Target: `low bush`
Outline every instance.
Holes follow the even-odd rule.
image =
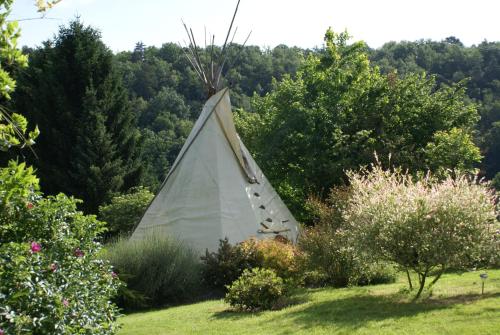
[[[288,241],[277,238],[273,239],[266,239],[262,240],[250,239],[241,243],[239,247],[248,250],[244,254],[257,254],[257,259],[259,262],[259,267],[273,270],[277,275],[285,280],[290,280],[297,279],[299,271],[297,260],[297,248]]]
[[[392,267],[382,262],[374,262],[351,244],[351,237],[349,232],[344,229],[328,229],[324,227],[315,227],[304,230],[299,238],[299,246],[301,253],[298,261],[303,272],[303,281],[306,286],[320,286],[329,285],[337,287],[344,287],[350,285],[362,285],[394,282],[396,278],[396,273]]]
[[[251,270],[246,269],[239,278],[227,287],[228,291],[225,297],[225,301],[238,310],[246,311],[250,311],[274,309],[283,305],[285,299],[288,295],[288,291],[283,279],[276,275],[275,271],[268,269],[255,268]]]
[[[97,257],[101,245],[95,241],[104,230],[104,223],[77,210],[77,201],[62,194],[44,198],[38,191],[38,181],[31,168],[10,161],[9,166],[0,170],[0,328],[4,334],[90,334],[107,335],[116,333],[117,307],[109,301],[116,292],[119,283],[109,264]]]
[[[219,248],[217,252],[207,252],[202,259],[204,263],[203,270],[203,276],[204,280],[208,286],[220,290],[224,290],[226,286],[235,281],[244,271],[259,267],[273,270],[282,278],[287,281],[296,281],[299,277],[300,272],[297,262],[297,248],[285,239],[278,236],[274,239],[259,240],[252,238],[235,245],[231,245],[227,239],[220,240]]]
[[[206,286],[219,290],[225,290],[226,286],[238,279],[245,269],[251,269],[262,264],[262,258],[253,244],[246,244],[244,248],[240,245],[231,245],[227,238],[219,241],[219,247],[217,252],[208,252],[201,258],[203,262],[203,267],[202,272],[204,281]]]
[[[393,268],[382,263],[372,262],[363,251],[355,247],[352,235],[343,217],[343,213],[347,205],[350,195],[349,188],[342,187],[331,190],[329,197],[324,201],[314,198],[309,198],[307,206],[315,217],[315,227],[304,229],[299,239],[300,256],[298,261],[303,272],[302,278],[305,286],[319,286],[330,285],[340,287],[351,285],[361,285],[392,282],[397,278]]]
[[[154,196],[149,190],[143,187],[131,188],[128,193],[116,196],[112,198],[110,203],[99,207],[99,219],[106,222],[108,231],[106,236],[111,237],[119,235],[123,235],[127,236],[131,234],[133,229],[138,223]]]
[[[126,283],[127,289],[121,291],[117,302],[122,307],[128,310],[132,310],[141,308],[161,306],[193,300],[200,292],[201,271],[199,258],[197,253],[187,247],[181,242],[165,236],[151,234],[140,240],[129,240],[122,238],[108,245],[104,257],[109,260],[121,280]]]

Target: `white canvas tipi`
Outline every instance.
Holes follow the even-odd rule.
[[[183,240],[200,252],[217,250],[219,239],[228,238],[231,243],[237,243],[252,237],[259,239],[273,237],[280,234],[295,242],[298,232],[298,224],[255,162],[237,134],[232,115],[228,89],[224,89],[215,94],[208,100],[161,188],[145,213],[133,234],[131,239],[140,239],[149,233],[158,234],[166,234]]]

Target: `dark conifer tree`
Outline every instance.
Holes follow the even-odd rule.
[[[15,100],[17,109],[25,112],[30,120],[38,125],[41,131],[36,148],[37,159],[33,161],[41,178],[43,190],[48,193],[62,192],[73,195],[84,200],[84,208],[87,212],[95,213],[99,205],[108,200],[113,193],[123,191],[138,183],[140,176],[140,167],[137,159],[139,154],[137,145],[139,134],[135,126],[136,119],[130,107],[126,92],[114,69],[112,52],[101,41],[99,32],[92,28],[85,26],[77,19],[67,27],[61,27],[57,37],[32,53],[30,67],[19,79],[20,85]]]

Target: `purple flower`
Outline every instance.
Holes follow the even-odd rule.
[[[3,329],[0,329],[0,335],[5,335],[5,333]]]
[[[64,299],[63,298],[62,303],[64,307],[68,307],[69,305],[69,301],[66,299]]]
[[[115,272],[111,272],[112,279],[113,278],[117,278],[118,276]]]
[[[84,252],[81,250],[79,249],[81,248],[77,248],[76,250],[75,248],[74,255],[77,257],[82,257],[84,256]]]
[[[41,251],[41,246],[40,244],[36,242],[32,242],[31,245],[31,252],[33,253],[37,253]]]

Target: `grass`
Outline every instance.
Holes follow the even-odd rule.
[[[485,288],[485,294],[481,297],[481,282],[478,271],[461,274],[445,274],[436,284],[431,295],[415,303],[407,296],[399,292],[406,287],[403,276],[396,284],[380,285],[339,289],[327,288],[301,291],[296,297],[297,303],[282,310],[256,313],[238,313],[230,311],[228,306],[221,300],[215,300],[143,313],[132,314],[121,318],[122,328],[118,335],[123,335],[210,334],[252,335],[265,334],[305,334],[309,335],[330,334],[427,334],[482,334],[498,334],[500,327],[500,270],[489,270]]]

